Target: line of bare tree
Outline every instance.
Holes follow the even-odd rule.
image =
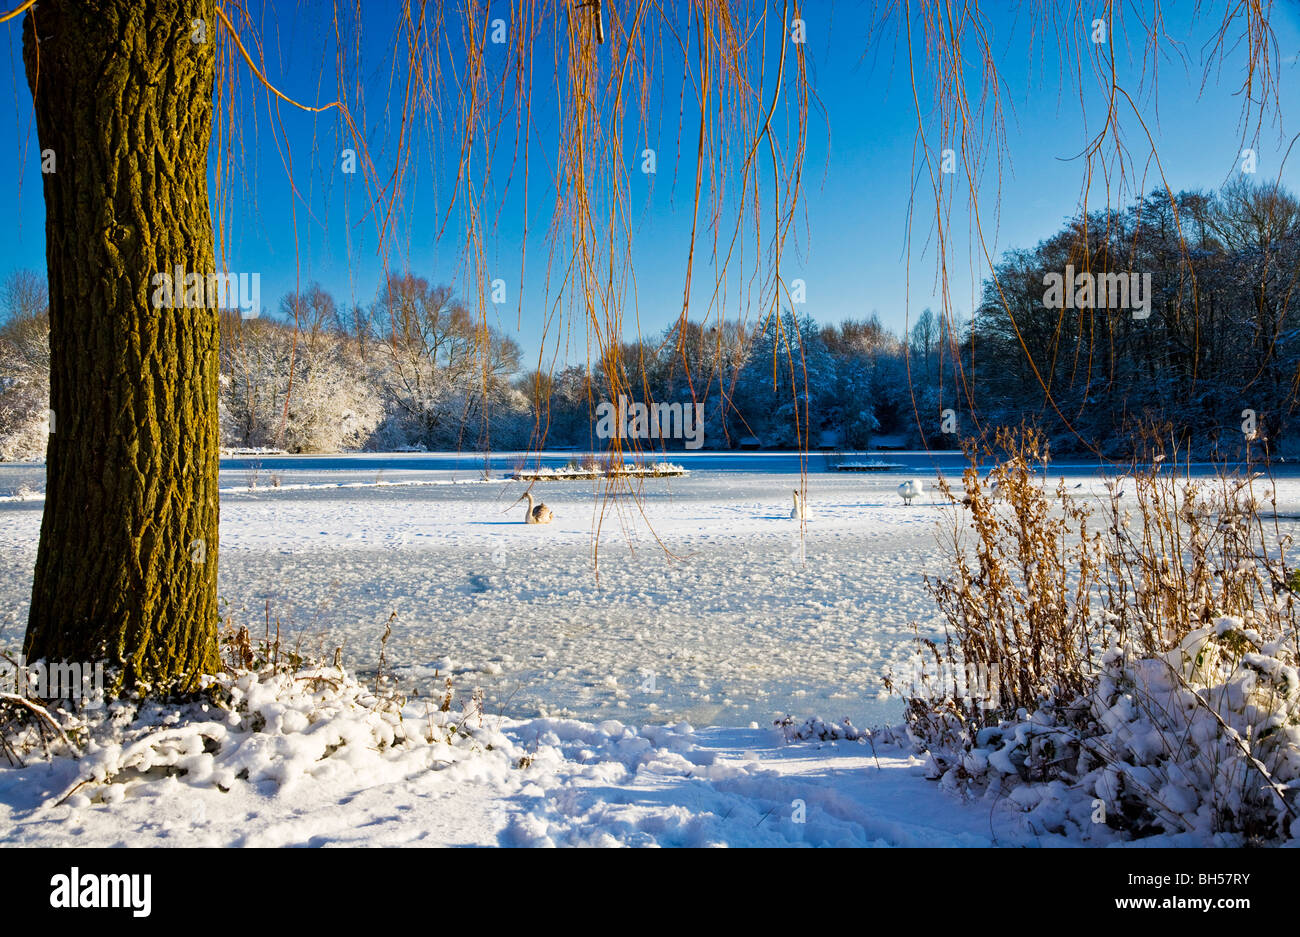
[[[617,347],[615,366],[639,401],[704,405],[706,447],[866,448],[884,438],[897,445],[952,448],[964,437],[1028,420],[1046,431],[1056,451],[1128,455],[1140,426],[1158,423],[1200,453],[1238,456],[1252,424],[1273,452],[1288,451],[1300,373],[1300,319],[1291,300],[1300,278],[1300,202],[1278,185],[1238,181],[1216,192],[1151,193],[1126,209],[1083,213],[1035,247],[1005,253],[984,285],[982,302],[968,321],[953,323],[925,309],[901,338],[872,315],[827,327],[788,312],[745,327],[731,319],[719,326],[689,322]],[[275,314],[247,320],[225,312],[220,321],[220,412],[223,445],[304,452],[355,449],[517,449],[545,445],[597,449],[595,406],[616,396],[608,386],[608,362],[524,371],[518,343],[486,324],[448,287],[409,273],[388,278],[370,304],[343,305],[317,283],[283,297]],[[48,319],[44,277],[18,270],[0,285],[0,459],[40,458],[48,430]],[[1150,309],[1051,308],[1044,303],[1046,277],[1066,271],[1151,275]]]

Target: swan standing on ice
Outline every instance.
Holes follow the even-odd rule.
[[[793,490],[793,507],[789,518],[802,521],[807,519],[807,510],[800,498],[798,490]]]
[[[528,503],[526,517],[526,524],[548,524],[552,522],[554,516],[552,510],[543,503],[539,503],[534,506],[534,499],[531,492],[526,492],[515,503],[515,505],[526,498]]]
[[[897,489],[900,496],[909,507],[913,499],[920,496],[923,491],[923,484],[918,480],[910,480],[900,484]]]

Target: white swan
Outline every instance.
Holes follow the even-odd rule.
[[[806,505],[801,501],[798,490],[793,490],[793,507],[790,516],[791,519],[800,520],[806,520],[808,515]]]
[[[910,480],[900,484],[897,489],[899,494],[907,505],[911,504],[912,499],[920,496],[924,489],[922,482],[918,480]]]

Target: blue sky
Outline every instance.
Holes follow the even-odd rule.
[[[819,100],[810,129],[798,249],[787,252],[782,273],[807,282],[807,313],[826,324],[876,313],[896,331],[926,306],[938,307],[929,176],[918,181],[910,271],[906,251],[918,126],[903,36],[891,29],[870,46],[871,3],[805,3],[810,83]],[[273,107],[240,61],[239,157],[226,220],[231,270],[261,272],[263,305],[274,309],[283,292],[317,279],[343,303],[372,301],[383,268],[361,178],[339,172],[339,151],[347,144],[338,118]],[[995,252],[1034,245],[1079,208],[1084,163],[1075,158],[1099,122],[1095,91],[1080,99],[1060,82],[1062,64],[1033,7],[996,4],[984,18],[1005,86],[1006,148],[1000,189],[990,173],[980,190],[985,231]],[[1134,94],[1172,188],[1217,188],[1237,170],[1242,132],[1241,51],[1236,49],[1203,86],[1203,48],[1222,12],[1178,2],[1166,4],[1164,30],[1182,45],[1159,61],[1158,96],[1138,82],[1142,42],[1129,23],[1117,23],[1114,44],[1121,82]],[[681,147],[677,140],[681,63],[666,44],[661,63],[667,78],[655,99],[648,140],[659,153],[656,177],[629,171],[640,331],[655,332],[676,319],[680,306],[690,221],[696,111],[686,106]],[[530,185],[525,190],[517,170],[508,198],[500,199],[508,160],[491,167],[499,214],[484,246],[490,268],[509,282],[509,302],[494,323],[521,342],[527,360],[536,361],[548,307],[546,285],[557,134],[554,77],[549,48],[536,61]],[[423,120],[413,127],[411,168],[400,200],[388,266],[465,287],[462,218],[456,209],[438,238],[452,184],[449,129]],[[45,269],[38,151],[21,63],[21,29],[16,21],[0,27],[0,124],[12,129],[0,149],[0,178],[8,180],[9,223],[0,230],[0,276],[15,268]],[[333,99],[336,80],[331,7],[249,4],[265,50],[268,78],[297,100],[312,103]],[[396,3],[366,4],[360,68],[369,145],[383,176],[392,170],[399,88],[389,87]],[[1282,124],[1267,121],[1257,143],[1260,179],[1275,178],[1300,193],[1300,151],[1280,170],[1282,154],[1297,131],[1300,35],[1296,6],[1274,6]],[[955,312],[966,314],[987,264],[969,240],[970,218],[961,195],[953,208],[949,260]],[[587,339],[579,322],[549,330],[546,360],[585,361]],[[1123,128],[1144,191],[1160,182],[1138,123],[1125,113]],[[712,277],[706,258],[697,257],[693,308],[701,318]],[[624,141],[630,159],[641,150],[640,131],[631,127]],[[1089,204],[1098,208],[1107,198],[1097,181]],[[504,67],[504,54],[489,57],[488,69]],[[526,274],[519,284],[520,250],[526,251]],[[521,234],[526,204],[530,230],[526,244]],[[522,286],[522,312],[517,314],[515,287]],[[284,153],[293,155],[292,187]],[[556,301],[553,269],[549,303]],[[731,318],[746,311],[727,306]]]

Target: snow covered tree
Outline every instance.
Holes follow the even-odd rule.
[[[766,445],[791,448],[816,444],[817,436],[832,416],[830,403],[836,386],[835,364],[814,322],[807,317],[796,320],[792,313],[786,312],[779,316],[768,317],[757,329],[736,384],[735,405],[745,423]]]
[[[465,392],[474,375],[476,362],[473,318],[449,286],[431,286],[426,279],[409,274],[391,276],[383,286],[372,317],[383,331],[383,342],[378,351],[382,364],[377,374],[381,383],[387,415],[383,431],[387,437],[432,448],[458,435]]]
[[[335,335],[322,332],[310,340],[295,336],[293,327],[270,320],[253,320],[242,323],[229,319],[223,324],[239,328],[223,328],[221,410],[223,441],[225,445],[282,448],[291,452],[332,452],[367,446],[384,415],[379,389],[349,344]]]
[[[20,270],[12,273],[0,289],[0,461],[44,458],[49,429],[49,326],[47,293],[44,281],[33,272]]]

